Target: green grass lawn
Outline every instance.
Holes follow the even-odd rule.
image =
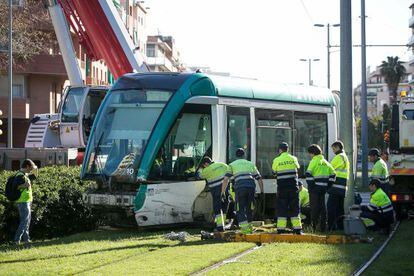
[[[366,272],[366,275],[414,275],[414,223],[413,219],[408,221],[403,221],[398,231],[388,245],[383,253]]]
[[[106,230],[79,234],[59,239],[33,243],[30,248],[13,249],[6,246],[0,246],[0,275],[47,274],[115,274],[164,274],[186,274],[206,267],[254,246],[250,243],[217,243],[201,241],[199,237],[192,237],[182,245],[176,241],[170,241],[163,239],[163,232],[116,231]]]
[[[36,242],[29,247],[12,248],[4,245],[0,246],[0,275],[47,274],[98,274],[181,275],[195,272],[236,254],[255,246],[251,243],[220,243],[212,241],[201,241],[196,230],[192,230],[193,235],[189,240],[182,244],[178,242],[165,240],[162,235],[167,232],[142,232],[131,230],[100,230],[42,242]],[[336,274],[347,275],[351,273],[370,257],[385,237],[377,237],[376,241],[372,244],[325,245],[319,244],[292,244],[282,243],[265,245],[260,249],[241,258],[236,263],[229,263],[209,273],[215,275],[254,275],[258,274],[329,275]],[[414,223],[401,225],[401,231],[395,238],[395,251],[399,250],[398,244],[405,241],[406,248],[397,255],[384,256],[383,266],[376,268],[372,275],[377,275],[377,271],[395,272],[395,267],[390,265],[395,259],[410,256],[410,246],[414,244],[412,235],[408,238]]]
[[[315,244],[296,244],[280,243],[269,244],[251,254],[244,256],[234,263],[230,263],[210,272],[211,275],[240,275],[245,274],[252,275],[256,274],[263,275],[349,275],[360,266],[363,262],[369,258],[380,242],[379,240],[371,244],[353,244],[337,245]]]

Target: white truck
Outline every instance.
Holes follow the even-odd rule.
[[[392,107],[392,119],[390,135],[390,154],[389,158],[391,191],[390,196],[396,210],[398,219],[414,215],[414,95],[407,95],[407,91],[402,91],[400,95],[400,101]]]

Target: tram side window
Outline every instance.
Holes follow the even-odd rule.
[[[250,160],[250,140],[251,131],[250,126],[250,109],[246,107],[227,107],[227,115],[228,119],[227,126],[228,127],[227,132],[227,150],[228,148],[227,156],[227,160],[229,163],[237,159],[235,154],[237,149],[242,148],[245,150],[247,159]]]
[[[256,109],[255,115],[256,119],[256,154],[257,158],[256,164],[263,177],[268,178],[272,177],[272,165],[273,159],[278,155],[277,151],[278,145],[282,142],[286,142],[292,146],[292,131],[293,115],[291,111],[280,111],[274,110]]]
[[[320,114],[299,112],[295,112],[294,116],[296,133],[295,146],[295,153],[294,153],[297,157],[301,167],[299,174],[303,177],[306,169],[309,164],[310,158],[307,149],[311,144],[317,144],[321,147],[323,155],[326,157],[328,152],[327,151],[327,143],[328,139],[327,130],[327,118],[326,114]]]
[[[177,119],[169,134],[165,140],[163,145],[157,155],[149,175],[149,180],[184,180],[194,176],[203,156],[207,155],[211,155],[211,143],[212,139],[211,126],[211,117],[210,106],[198,105],[187,105]]]

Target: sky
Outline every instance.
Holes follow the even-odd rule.
[[[173,35],[184,62],[187,66],[211,67],[213,71],[227,72],[237,76],[249,77],[281,83],[308,83],[308,63],[299,61],[299,59],[321,59],[312,63],[312,78],[315,85],[326,87],[327,81],[327,33],[326,28],[316,28],[314,24],[339,23],[340,19],[339,0],[257,0],[253,1],[239,0],[146,0],[145,5],[150,7],[147,21],[150,34]],[[407,26],[411,14],[409,7],[414,1],[406,0],[366,0],[366,44],[407,44],[412,30]],[[390,55],[397,56],[406,61],[412,53],[405,47],[367,47],[367,64],[372,70]],[[331,88],[338,90],[340,86],[339,69],[339,48],[331,48]],[[354,0],[352,4],[352,24],[353,44],[360,44],[360,1]],[[361,76],[361,47],[353,47],[353,87],[360,83]],[[339,45],[340,37],[340,28],[331,28],[331,45]]]

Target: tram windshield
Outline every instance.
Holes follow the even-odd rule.
[[[109,94],[102,107],[102,111],[100,119],[92,136],[89,140],[89,149],[88,156],[89,158],[85,172],[90,175],[99,174],[115,178],[116,181],[135,182],[135,170],[154,126],[161,112],[172,94],[170,91],[149,90],[145,91],[139,90],[122,90],[120,91],[113,91]]]

